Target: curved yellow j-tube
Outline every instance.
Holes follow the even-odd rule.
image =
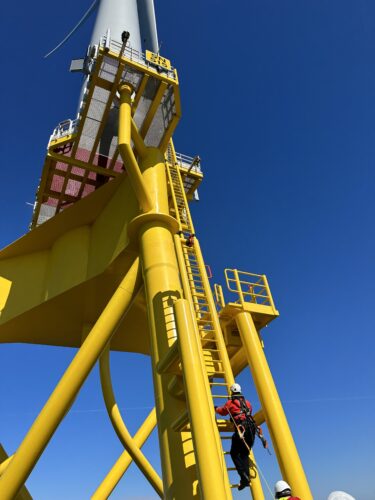
[[[100,376],[103,395],[108,413],[114,428],[121,442],[132,458],[161,498],[163,497],[163,488],[162,481],[158,475],[139,448],[130,434],[122,418],[120,411],[116,402],[111,381],[109,357],[109,349],[107,348],[100,358]]]
[[[139,262],[139,258],[136,259],[103,311],[54,390],[13,457],[0,479],[1,500],[13,500],[31,472],[37,461],[69,409],[91,370],[118,327],[142,284]]]
[[[132,458],[126,450],[124,450],[100,485],[98,487],[92,496],[90,500],[103,500],[108,498],[133,461]],[[135,445],[139,448],[141,448],[157,424],[155,407],[149,414],[148,416],[136,433],[133,438]]]
[[[118,140],[118,149],[127,171],[130,181],[143,212],[147,212],[151,210],[153,206],[152,200],[142,177],[141,171],[133,152],[131,144],[131,129],[132,125],[131,108],[131,95],[132,89],[130,85],[126,84],[122,84],[119,89],[120,97],[119,123]]]

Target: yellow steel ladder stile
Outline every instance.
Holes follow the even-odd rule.
[[[195,236],[189,240],[189,236],[194,235],[194,228],[178,163],[172,141],[166,153],[166,162],[171,194],[171,208],[180,226],[179,237],[175,239],[176,243],[180,248],[176,248],[177,253],[183,255],[183,268],[181,272],[186,273],[195,316],[198,327],[201,348],[214,406],[218,406],[228,399],[230,392],[229,388],[234,381],[233,374],[224,341],[213,297],[198,240]],[[231,439],[231,435],[228,435],[228,430],[223,430],[219,427],[221,439],[225,441]],[[225,394],[216,394],[211,391],[218,392],[220,388],[224,389]],[[226,466],[228,473],[236,468]],[[222,442],[223,458],[230,451],[224,451]],[[237,484],[230,484],[231,489],[237,487]]]

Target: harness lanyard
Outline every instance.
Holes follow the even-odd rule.
[[[244,436],[245,432],[245,429],[240,425],[238,426],[234,418],[229,409],[228,408],[228,412],[235,426],[237,432],[241,440],[243,440],[243,441],[249,452],[250,454],[251,449],[247,443]],[[242,427],[243,431],[240,430],[240,427]]]
[[[240,408],[239,408],[243,414],[244,412],[246,417],[250,419],[253,424],[255,428],[255,432],[258,437],[261,441],[263,446],[268,452],[271,456],[271,453],[268,447],[268,444],[266,440],[263,435],[261,428],[256,423],[254,419],[251,414],[246,412],[242,407],[242,405],[240,401]],[[244,435],[245,435],[245,431],[244,427],[240,424],[238,426],[235,420],[229,409],[228,408],[228,412],[234,424],[238,434],[240,438],[244,442],[246,446],[250,453],[251,450],[246,441]],[[240,431],[240,426],[244,430]],[[248,410],[247,406],[245,410]]]

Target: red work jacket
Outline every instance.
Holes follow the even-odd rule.
[[[241,410],[241,405],[239,399],[229,399],[224,406],[216,407],[216,412],[221,415],[225,416],[229,414],[233,417],[236,423],[246,420],[246,415]],[[252,413],[252,407],[249,401],[245,400],[248,408]]]

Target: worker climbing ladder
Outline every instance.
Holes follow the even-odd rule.
[[[234,382],[234,378],[218,317],[201,250],[194,229],[184,185],[183,173],[178,165],[172,140],[166,154],[166,163],[172,204],[171,211],[175,216],[179,224],[179,231],[175,238],[176,251],[178,258],[183,283],[184,292],[192,305],[193,313],[197,323],[203,360],[212,399],[213,406],[217,406],[222,399],[227,400],[230,395],[230,387]],[[259,499],[264,498],[255,465],[254,457],[251,458],[252,468],[250,473],[253,498]],[[227,433],[233,429],[219,425],[220,435],[223,442],[221,448],[224,457],[230,453],[222,448],[224,443],[231,438]],[[226,466],[227,472],[236,471],[235,467]],[[234,488],[238,487],[238,483],[231,483],[229,487]]]

